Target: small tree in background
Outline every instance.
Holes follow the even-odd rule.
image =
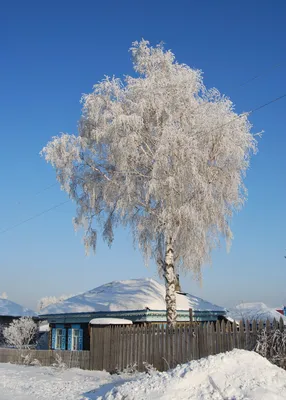
[[[6,345],[13,347],[20,350],[23,349],[29,349],[31,345],[35,345],[35,341],[37,337],[38,331],[38,326],[31,317],[21,317],[20,319],[16,319],[11,322],[8,327],[3,328],[3,335]]]
[[[60,297],[53,296],[49,296],[41,298],[38,302],[38,306],[37,307],[38,311],[42,311],[45,308],[52,304],[54,304],[62,302],[69,298],[75,296],[71,294],[69,295],[62,294],[64,295],[58,296]]]
[[[119,224],[131,227],[135,241],[139,246],[146,260],[154,257],[165,278],[167,317],[168,325],[176,323],[176,300],[175,289],[176,273],[180,269],[191,270],[199,278],[202,264],[211,261],[210,254],[224,236],[228,243],[232,237],[229,223],[234,211],[240,209],[246,198],[246,191],[242,180],[248,167],[251,153],[256,151],[256,142],[250,131],[251,126],[245,113],[240,115],[234,112],[233,103],[215,89],[207,90],[203,83],[201,71],[193,69],[186,65],[175,62],[174,54],[159,45],[153,49],[146,40],[134,43],[131,49],[136,77],[127,76],[124,81],[107,77],[101,82],[95,85],[92,93],[83,96],[83,114],[80,122],[78,136],[65,134],[54,138],[42,151],[47,161],[54,166],[61,186],[77,204],[77,214],[74,220],[75,227],[84,227],[84,241],[87,251],[90,247],[96,251],[97,230],[101,226],[103,238],[111,245],[114,236],[113,229]],[[94,224],[95,220],[99,223],[96,229]]]

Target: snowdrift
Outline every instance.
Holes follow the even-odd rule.
[[[103,396],[99,397],[93,399],[118,400],[126,399],[133,400],[157,400],[161,399],[168,400],[188,400],[281,400],[286,400],[286,371],[279,368],[257,354],[243,350],[232,350],[234,351],[213,356],[176,367],[175,369],[168,372],[160,373],[154,373],[151,375],[142,375],[135,381],[131,381],[114,388]]]

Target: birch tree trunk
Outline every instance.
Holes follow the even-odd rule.
[[[177,317],[176,302],[176,294],[175,289],[176,281],[176,277],[174,269],[174,253],[171,238],[167,244],[164,266],[164,274],[166,291],[166,295],[165,299],[166,303],[167,318],[167,322],[169,326],[175,326]]]

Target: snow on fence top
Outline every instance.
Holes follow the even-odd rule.
[[[132,321],[127,319],[113,318],[95,318],[90,321],[91,326],[92,325],[130,325],[134,323]]]
[[[41,315],[56,314],[76,313],[85,312],[108,312],[140,310],[148,309],[153,310],[166,310],[165,297],[165,286],[152,279],[148,278],[146,279],[137,279],[122,281],[115,281],[103,285],[82,294],[70,298],[60,303],[50,305],[41,311]],[[214,311],[225,312],[225,309],[188,294],[177,293],[177,310],[187,310],[191,309],[199,311]]]
[[[286,317],[284,316],[274,309],[269,307],[265,304],[261,302],[255,302],[253,303],[242,303],[237,305],[233,308],[229,310],[227,316],[234,320],[238,321],[242,320],[246,321],[247,320],[251,321],[256,320],[261,320],[266,321],[267,319],[271,321],[275,320],[279,321],[281,317],[286,325]]]
[[[30,316],[32,317],[37,315],[35,312],[18,304],[11,301],[7,299],[0,298],[0,316],[6,316],[17,317]]]

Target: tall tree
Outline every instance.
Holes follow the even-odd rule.
[[[251,127],[246,113],[239,115],[234,112],[233,103],[216,89],[207,90],[203,83],[202,72],[176,62],[172,51],[165,51],[162,44],[152,48],[146,40],[133,43],[131,49],[136,77],[127,76],[124,80],[108,77],[94,86],[93,92],[82,97],[83,108],[78,136],[65,134],[53,138],[42,151],[47,161],[55,167],[58,179],[62,187],[77,204],[77,212],[74,222],[75,226],[85,228],[84,241],[87,251],[91,247],[95,252],[98,227],[110,246],[113,240],[113,228],[119,224],[131,227],[135,241],[139,246],[146,260],[155,259],[165,278],[167,319],[170,326],[176,323],[175,269],[192,270],[199,277],[202,264],[210,261],[211,250],[217,246],[223,236],[228,243],[232,237],[229,222],[234,210],[240,209],[247,195],[242,179],[248,167],[251,153],[256,151],[256,141],[250,131]]]

